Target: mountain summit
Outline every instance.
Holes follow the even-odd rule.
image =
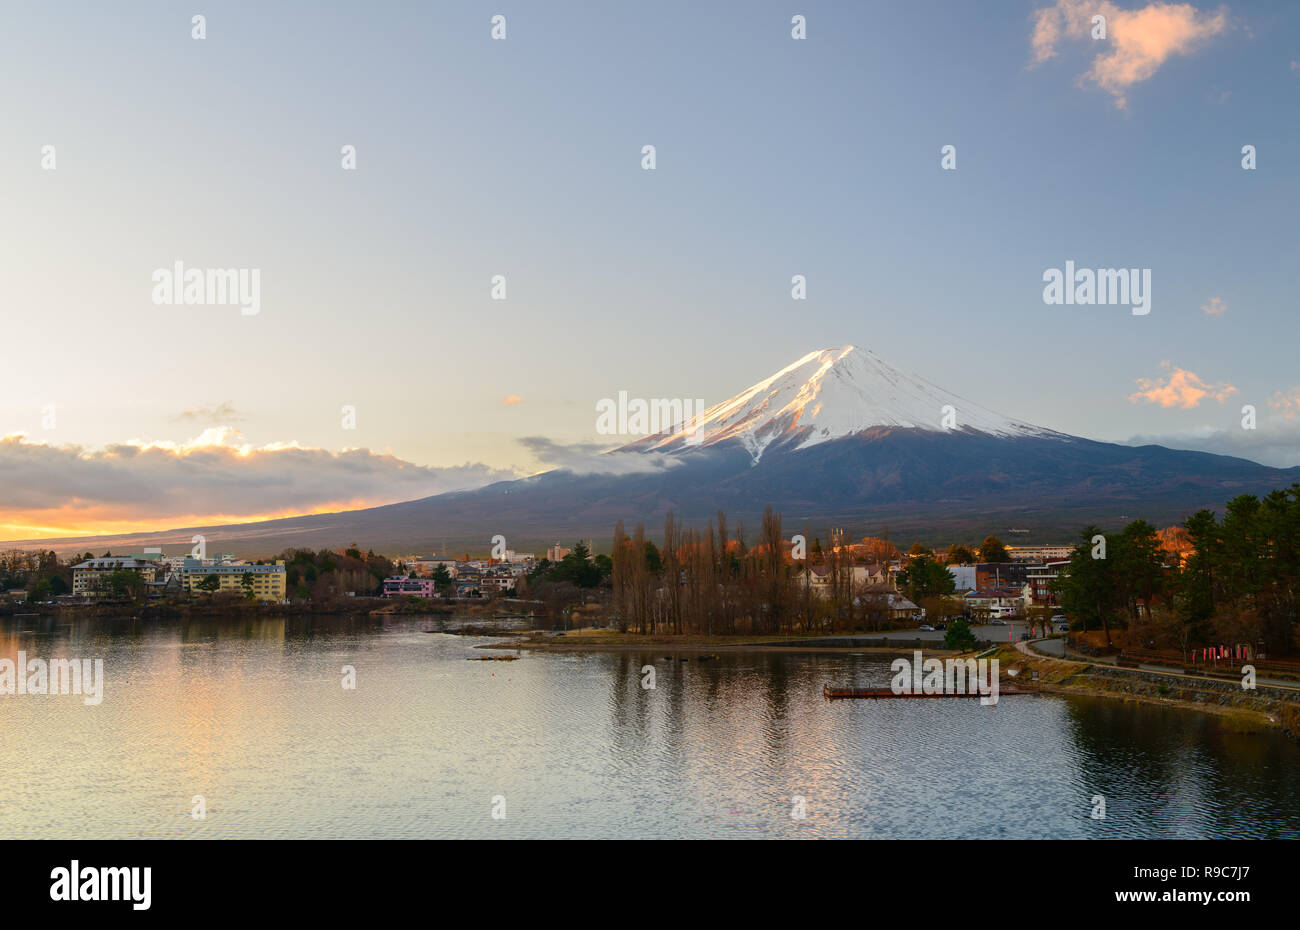
[[[156,545],[187,550],[196,532],[240,555],[269,556],[287,547],[338,548],[354,542],[377,551],[433,551],[445,541],[457,551],[480,551],[498,533],[519,550],[577,538],[607,539],[619,520],[629,528],[644,522],[652,536],[670,511],[680,523],[702,526],[722,509],[735,527],[759,525],[767,505],[781,512],[792,532],[825,532],[833,526],[854,534],[893,532],[899,538],[938,543],[997,534],[1024,541],[1067,542],[1089,523],[1111,529],[1139,516],[1161,525],[1180,522],[1199,508],[1218,509],[1239,493],[1266,494],[1300,480],[1300,468],[1276,469],[1238,458],[1147,445],[1134,447],[1079,438],[1010,419],[890,366],[865,349],[847,346],[812,352],[728,400],[705,409],[692,424],[696,434],[664,432],[639,439],[608,456],[609,469],[562,467],[521,479],[363,510],[93,540],[95,548]],[[82,552],[91,539],[40,540],[42,547]]]
[[[816,350],[729,399],[712,406],[685,425],[685,431],[666,431],[623,446],[620,451],[649,451],[674,452],[738,441],[757,463],[771,445],[796,450],[880,428],[971,432],[1003,437],[1060,435],[1007,417],[948,392],[919,377],[893,367],[868,350],[849,345],[833,349]]]

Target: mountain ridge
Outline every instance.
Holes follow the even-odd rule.
[[[878,535],[882,526],[932,544],[1029,527],[1035,542],[1069,540],[1088,522],[1107,527],[1138,516],[1166,526],[1201,508],[1218,509],[1237,493],[1264,493],[1300,481],[1300,467],[1281,470],[1239,458],[1154,445],[1130,446],[1087,439],[1013,420],[894,368],[864,349],[844,347],[814,351],[696,417],[697,440],[681,428],[641,437],[592,458],[591,469],[561,468],[477,488],[363,509],[240,524],[198,526],[147,533],[21,541],[7,544],[79,552],[89,548],[156,545],[188,551],[192,534],[206,535],[208,550],[266,557],[288,547],[333,548],[356,544],[393,554],[437,550],[444,540],[457,551],[487,551],[491,537],[501,533],[516,550],[580,538],[608,539],[616,522],[643,523],[655,534],[670,510],[680,522],[703,524],[721,508],[732,522],[755,526],[768,504],[783,514],[790,532],[840,527],[858,535]]]

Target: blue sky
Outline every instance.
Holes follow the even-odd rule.
[[[594,441],[594,402],[618,394],[724,399],[814,349],[852,343],[1001,413],[1071,433],[1120,442],[1143,436],[1294,465],[1296,411],[1297,207],[1300,178],[1300,6],[1293,3],[1092,4],[1111,12],[1108,41],[1069,33],[1076,0],[1043,2],[394,4],[250,3],[17,4],[7,8],[0,57],[5,82],[0,281],[7,321],[0,412],[6,467],[42,486],[0,502],[0,535],[26,536],[215,514],[249,516],[394,500],[543,465],[517,440]],[[1152,268],[1152,308],[1044,305],[1042,273],[1069,260],[1083,266]],[[260,268],[263,308],[154,305],[150,275],[179,259],[188,266]],[[1189,382],[1226,395],[1187,408],[1131,399],[1139,383],[1181,404]],[[225,497],[187,498],[195,448]],[[1044,17],[1062,23],[1050,57],[1035,65],[1034,32]],[[138,473],[177,489],[171,504],[144,503]],[[1151,34],[1156,58],[1100,64]],[[130,472],[121,443],[152,453],[151,468]],[[1257,405],[1261,430],[1242,435],[1241,404]],[[790,300],[791,275],[807,275],[808,300]],[[940,147],[957,146],[957,171],[940,169]],[[489,299],[494,274],[507,276],[508,300]],[[507,16],[507,40],[490,39],[490,17]],[[807,17],[807,40],[790,38],[792,14]],[[657,170],[640,169],[644,144],[657,146]],[[356,146],[357,170],[341,170],[342,145]],[[1258,169],[1241,169],[1244,144],[1257,147]],[[191,39],[193,13],[206,16],[206,39]],[[356,407],[356,430],[341,429],[343,404]],[[58,168],[42,170],[41,147],[53,144]]]

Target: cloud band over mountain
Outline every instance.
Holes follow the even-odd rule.
[[[250,445],[234,429],[210,429],[189,443],[123,442],[99,449],[36,442],[18,434],[0,439],[0,472],[7,477],[0,487],[0,531],[13,538],[88,532],[123,532],[142,526],[178,525],[219,520],[252,520],[291,514],[317,513],[412,499],[453,490],[469,489],[516,476],[515,472],[474,463],[448,467],[423,466],[364,448],[336,452],[290,444]]]

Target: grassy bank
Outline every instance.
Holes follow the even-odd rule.
[[[1216,716],[1225,729],[1240,733],[1258,732],[1279,728],[1293,738],[1300,739],[1300,692],[1265,686],[1251,692],[1227,686],[1219,679],[1196,680],[1183,676],[1169,675],[1028,655],[1011,646],[1002,646],[992,657],[998,659],[1003,684],[1049,692],[1116,699],[1138,703],[1183,707]],[[1019,670],[1014,678],[1007,675],[1008,670]],[[1034,671],[1038,674],[1038,681],[1031,680]]]

